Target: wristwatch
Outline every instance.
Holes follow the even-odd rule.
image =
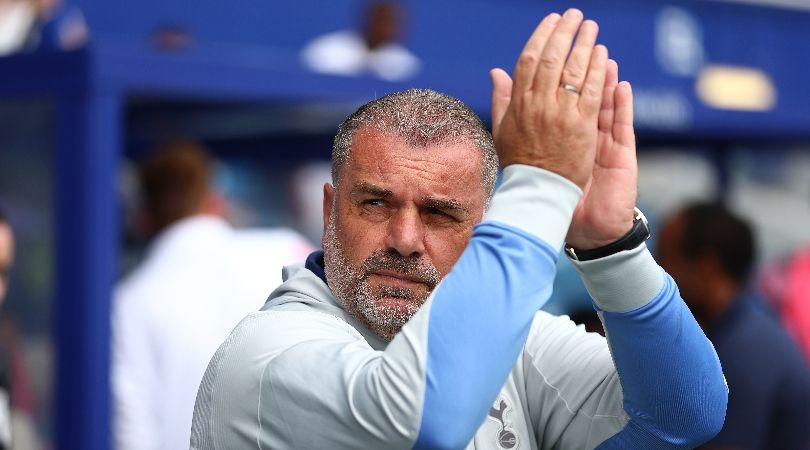
[[[630,231],[618,240],[604,246],[587,250],[579,250],[565,244],[565,253],[571,259],[577,261],[588,261],[612,255],[622,251],[634,249],[650,238],[650,232],[647,219],[641,211],[636,207],[634,210],[634,216],[633,225]]]

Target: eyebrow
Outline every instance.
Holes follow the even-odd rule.
[[[360,182],[353,187],[350,194],[352,196],[359,194],[368,194],[379,197],[384,198],[390,198],[393,194],[392,190],[385,189],[370,183],[366,182]]]
[[[424,207],[433,208],[444,211],[454,212],[465,218],[470,214],[469,209],[461,205],[460,201],[453,199],[441,199],[433,197],[423,197],[422,202]],[[392,191],[368,182],[360,182],[353,187],[350,193],[351,197],[364,194],[386,199],[390,198],[394,195]]]

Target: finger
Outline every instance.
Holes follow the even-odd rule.
[[[583,18],[582,12],[573,8],[567,10],[554,31],[548,39],[540,59],[537,71],[534,76],[534,82],[533,87],[536,93],[545,96],[553,96],[556,100],[556,91],[560,85],[563,66],[572,46],[573,40]]]
[[[561,78],[561,83],[575,87],[578,91],[582,91],[591,60],[591,56],[595,45],[599,29],[597,23],[591,20],[586,20],[580,26],[574,46],[565,64]],[[576,103],[579,97],[574,93],[564,89],[557,89],[558,100],[562,103]]]
[[[561,16],[555,12],[545,17],[536,28],[526,43],[518,59],[514,73],[514,94],[525,92],[531,90],[535,74],[539,60],[548,39],[559,23]]]
[[[616,143],[623,147],[628,148],[635,149],[635,141],[633,125],[633,98],[631,86],[628,82],[624,81],[616,86],[614,97],[614,111],[613,138]]]
[[[607,63],[607,68],[605,80],[604,91],[602,97],[602,103],[600,109],[598,123],[598,127],[600,131],[605,132],[612,133],[612,129],[614,112],[614,94],[616,86],[618,83],[618,66],[615,60],[609,59]]]
[[[587,117],[597,118],[599,112],[606,80],[606,76],[608,61],[608,51],[606,47],[602,45],[595,46],[591,55],[591,60],[588,69],[587,77],[582,88],[579,98],[579,110]],[[561,94],[569,94],[566,90],[560,89]]]
[[[490,70],[490,75],[493,86],[492,95],[492,128],[493,136],[497,136],[499,128],[511,100],[512,84],[512,80],[506,72],[499,68]]]

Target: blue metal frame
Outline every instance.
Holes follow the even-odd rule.
[[[117,273],[118,231],[117,195],[115,187],[121,136],[121,99],[119,93],[100,91],[90,88],[76,92],[59,94],[57,102],[56,185],[57,226],[56,231],[56,274],[54,312],[54,337],[56,344],[56,375],[55,396],[56,403],[55,438],[58,448],[98,450],[110,448],[109,422],[110,416],[109,394],[110,294]]]

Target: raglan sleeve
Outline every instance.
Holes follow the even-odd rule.
[[[481,424],[522,351],[535,314],[549,298],[556,272],[556,263],[575,208],[583,192],[570,181],[546,170],[524,165],[511,165],[504,168],[503,181],[483,222],[476,227],[469,245],[453,269],[434,292],[434,297],[410,332],[421,330],[424,355],[422,407],[416,448],[461,448],[469,442]]]

